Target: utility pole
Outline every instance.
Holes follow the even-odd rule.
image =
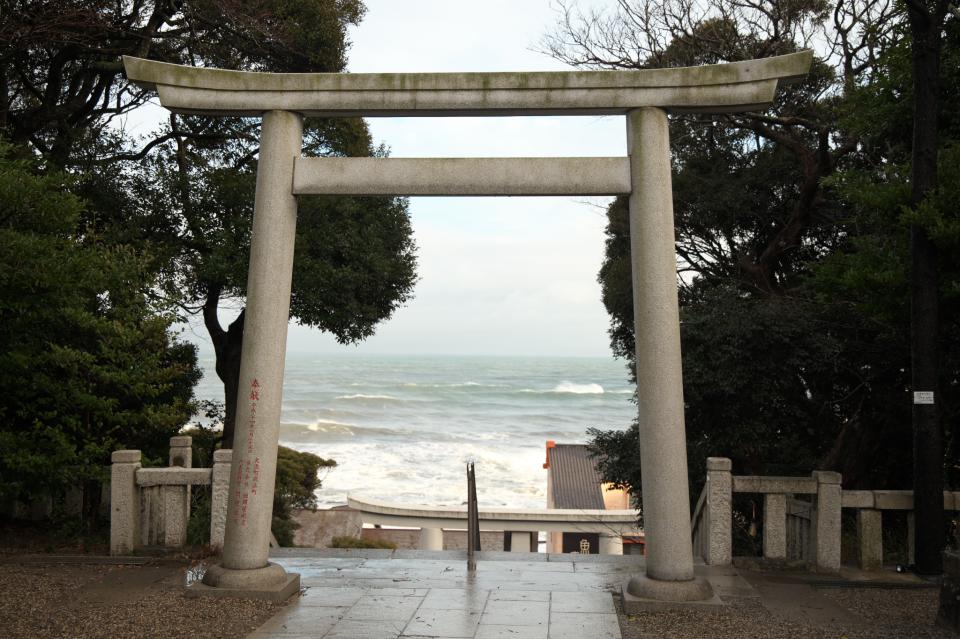
[[[919,574],[936,575],[942,573],[941,553],[945,545],[943,494],[943,443],[939,412],[937,351],[939,327],[937,251],[925,228],[915,222],[910,229],[911,265],[911,353],[914,501],[916,528],[916,569]],[[914,101],[911,183],[911,206],[918,208],[937,187],[938,125],[942,31],[949,4],[948,0],[906,0],[912,40],[912,57]]]

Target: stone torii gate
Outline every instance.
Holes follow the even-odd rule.
[[[300,578],[267,561],[276,463],[298,195],[629,195],[644,520],[647,546],[646,574],[632,577],[625,590],[630,597],[663,601],[703,600],[712,596],[709,585],[694,576],[690,523],[667,112],[725,113],[766,109],[782,84],[802,78],[810,67],[812,51],[777,57],[701,67],[646,70],[507,73],[274,74],[187,67],[128,57],[123,58],[128,79],[158,92],[161,104],[176,113],[212,116],[263,116],[250,256],[246,316],[229,505],[222,560],[203,579],[211,594],[242,594],[281,599],[298,590]],[[629,157],[602,158],[420,159],[362,158],[302,158],[302,117],[587,115],[626,115]]]

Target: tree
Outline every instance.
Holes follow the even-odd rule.
[[[0,0],[0,124],[15,145],[28,145],[60,167],[69,165],[82,146],[151,98],[151,93],[123,81],[122,55],[145,57],[176,63],[267,71],[335,71],[343,69],[348,42],[345,37],[346,26],[358,23],[366,9],[360,0],[160,0]],[[141,159],[157,145],[175,138],[176,132],[169,130],[148,138],[141,147],[105,155],[99,160]]]
[[[727,61],[786,52],[810,42],[812,33],[833,47],[815,63],[810,79],[780,96],[772,113],[722,117],[674,117],[671,122],[678,263],[691,479],[702,480],[702,464],[707,455],[731,456],[745,472],[806,474],[814,466],[842,471],[847,487],[909,487],[912,462],[905,388],[909,388],[907,237],[902,206],[909,203],[909,183],[901,167],[911,140],[902,143],[904,98],[910,95],[910,66],[902,61],[904,13],[893,2],[840,2],[763,3],[722,2],[710,5],[678,0],[655,5],[621,2],[617,14],[581,14],[567,5],[558,29],[545,39],[545,48],[561,59],[584,66],[639,68]],[[633,316],[625,201],[615,201],[608,211],[607,256],[599,276],[611,321],[611,341],[615,354],[633,360]],[[595,432],[593,444],[611,480],[632,481],[639,477],[630,432]],[[926,229],[934,229],[942,255],[953,240],[955,208],[927,207]],[[956,380],[959,369],[953,332],[947,330],[937,346],[946,365],[940,379]],[[946,384],[942,407],[955,403],[955,383]],[[955,109],[941,105],[940,118],[952,123]],[[940,290],[952,291],[956,281],[951,276]],[[942,185],[936,192],[940,202],[947,201]],[[956,96],[953,77],[945,94]],[[956,20],[947,20],[947,32],[952,34]],[[955,457],[955,438],[947,437]]]
[[[245,312],[225,328],[217,315],[222,301],[240,302],[245,294],[260,122],[247,120],[221,122],[208,118],[169,118],[175,141],[161,144],[145,163],[138,177],[137,198],[144,203],[144,227],[175,230],[174,234],[156,235],[166,250],[165,292],[186,314],[201,314],[215,350],[217,374],[225,386],[225,411],[222,446],[230,447],[234,431]],[[388,317],[407,300],[415,280],[415,248],[405,199],[397,198],[316,197],[300,199],[291,299],[291,318],[331,333],[342,343],[357,342],[372,335],[377,324]],[[368,155],[386,152],[374,148],[364,121],[358,119],[310,120],[306,122],[304,152],[309,155]],[[207,137],[213,130],[224,133]]]
[[[910,353],[903,366],[910,374],[902,386],[913,390],[936,389],[934,405],[913,403],[913,480],[918,517],[924,517],[923,534],[918,523],[918,571],[925,573],[938,573],[944,530],[941,494],[945,480],[956,481],[958,453],[952,426],[957,412],[954,390],[957,377],[956,317],[957,311],[957,253],[960,226],[955,203],[958,196],[956,172],[960,126],[956,106],[960,101],[960,32],[958,20],[932,14],[927,17],[941,22],[928,33],[916,34],[919,6],[908,7],[909,13],[900,26],[897,41],[888,48],[882,62],[883,73],[859,90],[848,126],[860,131],[870,164],[841,176],[842,194],[857,207],[857,232],[851,235],[855,250],[831,259],[830,270],[841,264],[861,282],[870,263],[874,272],[885,275],[886,289],[894,281],[899,300],[893,300],[877,286],[873,286],[875,299],[884,303],[858,304],[879,321],[890,322],[888,309],[898,309],[897,323],[904,335],[911,332]],[[858,297],[848,284],[837,288],[854,300]],[[941,411],[947,424],[946,441],[942,441]],[[918,68],[918,64],[932,64],[932,68]]]
[[[88,484],[98,489],[84,491],[84,509],[88,522],[96,517],[103,470],[113,449],[137,447],[156,460],[165,452],[168,438],[179,430],[193,412],[193,387],[199,377],[194,346],[177,341],[170,333],[172,316],[154,313],[135,284],[142,280],[143,260],[129,247],[103,245],[94,231],[76,231],[85,203],[68,190],[73,181],[61,172],[38,175],[35,161],[11,159],[12,149],[6,144],[0,146],[0,202],[5,203],[0,218],[0,387],[5,391],[0,402],[0,497],[20,499],[61,493],[71,486]]]
[[[240,300],[244,297],[260,121],[238,118],[223,120],[172,116],[166,134],[171,140],[160,145],[142,190],[157,204],[150,214],[168,219],[168,227],[180,230],[169,244],[168,293],[186,313],[201,313],[215,350],[217,374],[224,383],[226,407],[222,445],[232,446],[245,313],[224,329],[217,314],[222,299]],[[377,325],[407,300],[415,280],[415,249],[405,201],[397,198],[311,198],[300,203],[290,316],[302,323],[328,331],[344,344],[369,337]],[[230,68],[295,72],[307,71],[340,72],[345,67],[346,25],[359,21],[363,7],[358,3],[318,3],[314,7],[321,26],[301,31],[304,9],[289,11],[286,3],[275,3],[272,14],[278,24],[272,32],[260,35],[263,50],[231,43],[226,52],[217,49],[216,64]],[[309,120],[305,123],[305,153],[313,155],[368,155],[385,151],[374,148],[366,125],[361,119]],[[298,35],[294,41],[283,40],[291,31]],[[323,52],[305,58],[301,51]]]
[[[803,433],[812,414],[821,417],[819,433],[840,427],[829,403],[834,375],[824,378],[808,368],[837,350],[833,338],[820,330],[809,306],[796,298],[811,259],[836,247],[841,238],[835,223],[842,211],[824,191],[823,180],[847,160],[857,146],[838,129],[835,119],[838,98],[862,71],[860,59],[877,46],[876,38],[885,33],[886,10],[879,6],[862,18],[876,25],[869,39],[837,45],[841,73],[819,58],[804,81],[779,93],[772,112],[716,116],[677,116],[671,123],[679,279],[690,450],[732,455],[756,473],[789,461],[808,463],[823,450],[807,436],[791,439],[808,444],[804,450],[772,456],[769,450],[748,444],[737,434],[743,418],[750,415],[751,442],[783,442],[786,433]],[[826,3],[817,1],[778,5],[769,13],[748,3],[724,2],[705,5],[677,0],[653,6],[622,2],[616,14],[582,14],[567,5],[558,29],[544,40],[544,48],[560,59],[578,65],[621,68],[643,68],[725,62],[791,52],[806,46],[830,19],[847,30],[845,9],[832,15]],[[632,362],[634,344],[625,201],[619,200],[610,207],[606,260],[599,276],[610,317],[614,353]],[[718,324],[732,345],[723,351],[729,357],[717,357],[708,332]],[[793,339],[803,339],[803,356],[792,355]],[[693,458],[689,467],[698,474],[703,460]],[[750,352],[754,359],[731,356]],[[752,396],[762,396],[767,403],[760,405]],[[778,391],[790,398],[774,400]]]
[[[150,99],[150,94],[123,80],[120,55],[133,55],[177,63],[255,71],[336,72],[345,69],[348,26],[359,22],[366,10],[360,0],[218,0],[147,0],[142,2],[5,0],[0,20],[0,123],[12,138],[57,166],[84,176],[80,187],[92,204],[84,222],[95,225],[106,241],[139,246],[149,260],[149,272],[161,276],[146,294],[183,314],[202,314],[217,355],[217,371],[225,385],[227,414],[224,445],[231,444],[244,315],[225,329],[216,316],[221,299],[242,299],[260,121],[247,118],[219,119],[171,116],[168,125],[137,141],[116,128],[123,118]],[[407,298],[414,282],[414,250],[404,200],[370,199],[306,200],[301,208],[292,312],[299,321],[328,330],[345,343],[365,338]],[[357,119],[311,120],[305,125],[305,153],[365,156],[375,152],[364,121]]]
[[[836,98],[854,86],[869,64],[890,28],[891,8],[887,2],[839,2],[832,12],[826,0],[805,0],[787,3],[740,2],[732,0],[704,3],[693,0],[670,0],[663,3],[619,2],[614,12],[580,12],[572,2],[560,2],[561,17],[554,31],[543,38],[541,49],[559,60],[577,67],[635,69],[699,65],[768,57],[811,47],[831,23],[834,65],[818,56],[804,82],[779,91],[774,107],[766,112],[715,116],[676,116],[670,126],[677,167],[689,161],[681,152],[694,153],[705,143],[727,155],[713,158],[749,169],[759,154],[774,158],[790,175],[786,181],[771,169],[772,186],[758,180],[749,196],[774,197],[776,216],[761,214],[766,202],[750,198],[749,204],[759,204],[757,217],[737,220],[732,212],[744,208],[735,185],[719,182],[725,168],[737,168],[720,164],[710,186],[727,184],[722,191],[735,202],[731,207],[718,206],[705,213],[726,217],[700,220],[700,211],[677,208],[678,252],[690,273],[737,277],[748,291],[779,296],[792,289],[799,257],[812,246],[808,235],[828,232],[833,213],[820,185],[856,148],[856,141],[844,138],[835,121]]]

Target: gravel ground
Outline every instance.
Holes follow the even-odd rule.
[[[187,563],[142,566],[90,565],[37,565],[5,563],[0,566],[0,634],[5,638],[97,638],[242,637],[268,619],[281,605],[271,603],[234,599],[204,598],[186,599],[181,586]]]
[[[956,635],[935,627],[933,622],[937,610],[939,591],[931,588],[919,590],[888,590],[872,589],[821,589],[820,593],[862,618],[864,622],[856,627],[823,629],[789,622],[772,615],[757,599],[730,599],[730,605],[707,611],[690,610],[648,613],[626,617],[618,607],[623,639],[776,639],[808,638],[813,639],[955,639]]]

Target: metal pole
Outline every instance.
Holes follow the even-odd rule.
[[[475,477],[474,464],[470,461],[467,465],[467,484],[468,496],[467,503],[468,508],[467,519],[467,531],[468,571],[476,571],[476,566],[475,552],[479,549],[479,537],[476,494],[475,487]]]

